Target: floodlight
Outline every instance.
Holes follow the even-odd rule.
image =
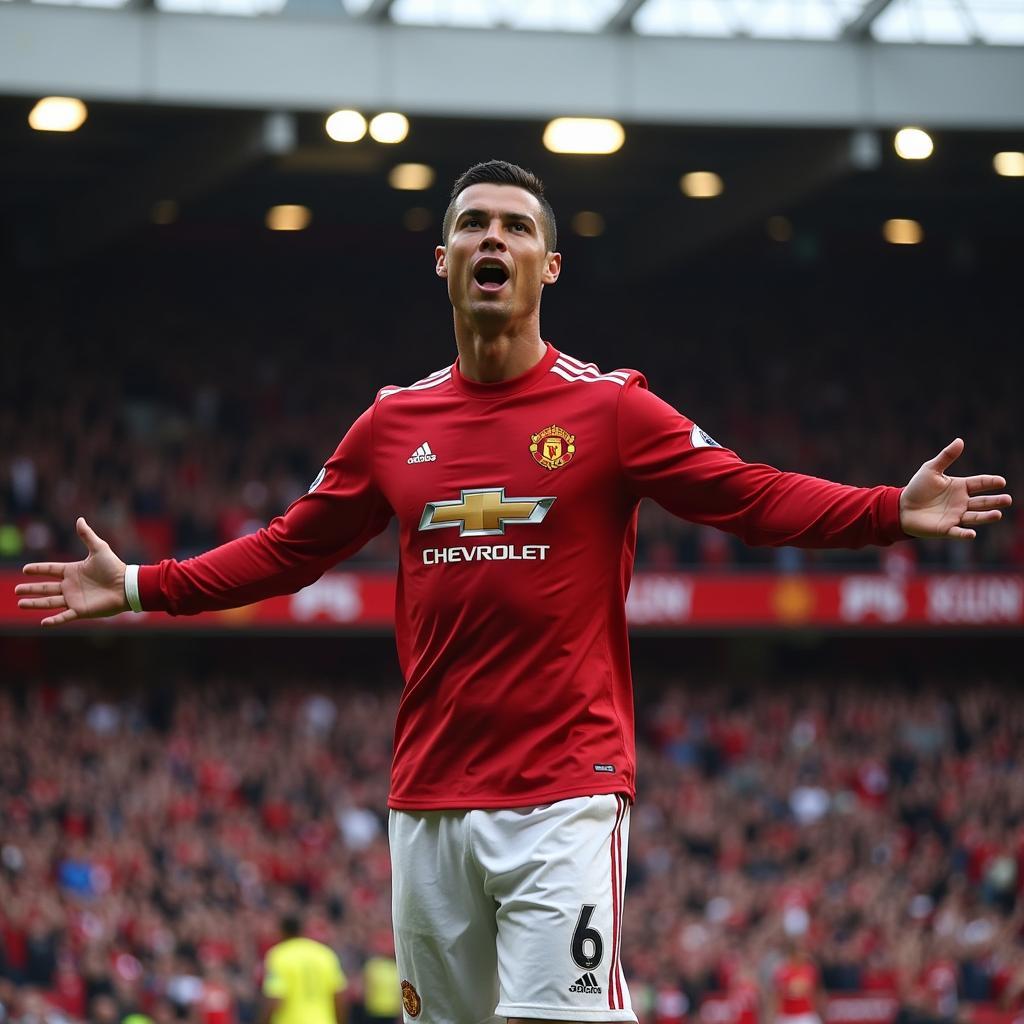
[[[87,117],[87,106],[77,97],[50,96],[39,99],[28,116],[29,126],[38,131],[63,132],[73,132],[79,129]]]
[[[543,135],[543,141],[546,148],[554,153],[603,155],[613,153],[620,149],[624,142],[625,134],[622,124],[614,120],[602,118],[587,118],[561,117],[553,120],[546,126]]]

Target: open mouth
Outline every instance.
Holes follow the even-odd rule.
[[[497,291],[507,282],[509,275],[504,266],[497,263],[484,263],[476,267],[474,274],[474,280],[483,291]]]

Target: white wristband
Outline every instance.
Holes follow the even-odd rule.
[[[138,613],[143,611],[138,586],[139,564],[132,564],[126,566],[124,583],[126,599],[132,611]]]

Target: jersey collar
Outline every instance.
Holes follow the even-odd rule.
[[[523,374],[509,380],[487,383],[469,380],[460,373],[458,358],[452,368],[452,382],[456,389],[467,395],[478,398],[502,398],[525,390],[536,384],[548,373],[558,357],[559,353],[549,342],[545,342],[547,350],[541,360]]]

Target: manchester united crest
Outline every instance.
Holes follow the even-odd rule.
[[[546,469],[555,470],[567,464],[575,454],[575,436],[559,426],[553,424],[531,435],[530,451],[535,461]]]
[[[418,1017],[422,1008],[422,1002],[416,989],[411,982],[402,979],[401,983],[402,1003],[405,1011],[409,1017],[414,1018]]]

